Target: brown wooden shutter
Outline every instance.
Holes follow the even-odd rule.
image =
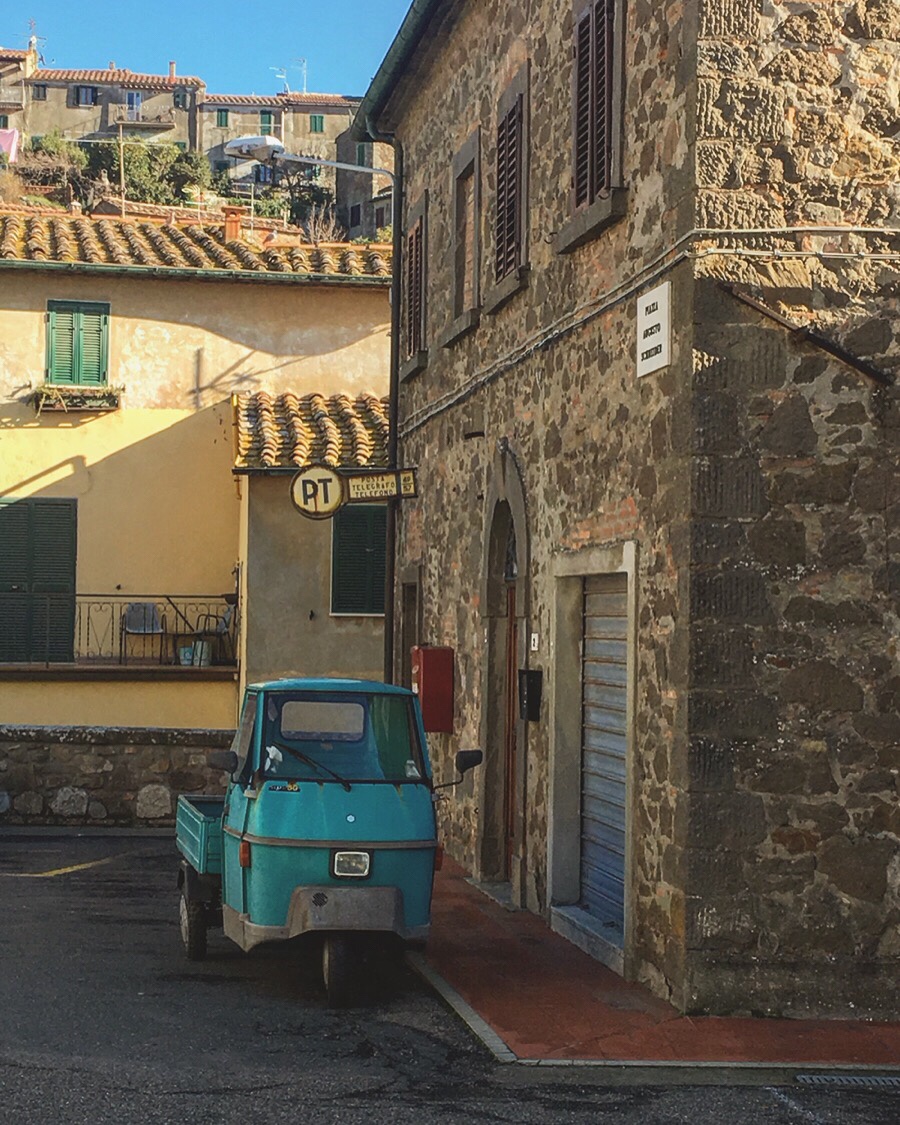
[[[607,193],[611,186],[612,148],[613,57],[613,42],[614,0],[601,0],[594,7],[594,37],[596,106],[595,129],[595,194]]]
[[[589,10],[577,21],[575,31],[574,65],[575,69],[573,86],[574,110],[574,183],[575,207],[581,206],[593,198],[591,148],[593,105],[593,90],[591,56],[593,13]]]
[[[599,196],[606,194],[612,186],[613,144],[613,77],[615,0],[597,0],[577,16],[575,24],[573,91],[573,173],[574,203],[576,207],[591,203]]]
[[[423,222],[420,217],[414,224],[407,237],[406,276],[406,356],[412,357],[422,350],[423,342]]]
[[[497,133],[497,179],[495,280],[500,281],[520,265],[522,217],[522,155],[523,97],[519,95],[511,108],[499,121]]]

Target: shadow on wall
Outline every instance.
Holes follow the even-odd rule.
[[[233,452],[230,404],[220,402],[151,433],[145,429],[160,416],[154,410],[92,415],[89,420],[66,414],[35,415],[33,408],[19,404],[0,405],[0,429],[39,431],[31,435],[23,433],[12,449],[12,434],[6,443],[0,498],[77,498],[77,589],[86,592],[215,592],[233,587],[232,568],[238,552],[239,503],[231,474]],[[31,471],[15,477],[17,451],[20,467]],[[35,451],[27,449],[33,435]]]
[[[341,283],[283,285],[237,281],[222,289],[226,283],[141,278],[86,278],[78,299],[110,302],[113,317],[169,325],[173,329],[194,329],[235,346],[247,348],[246,356],[232,366],[245,365],[251,356],[286,357],[283,363],[276,363],[273,369],[301,359],[326,356],[377,337],[388,338],[390,325],[388,287],[367,289],[341,287]],[[7,313],[35,313],[44,318],[47,299],[74,299],[70,279],[45,276],[41,286],[3,285],[2,309]]]

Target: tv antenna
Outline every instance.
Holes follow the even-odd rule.
[[[307,93],[307,58],[297,58],[291,61],[299,65],[293,68],[300,71],[302,78],[302,93]]]

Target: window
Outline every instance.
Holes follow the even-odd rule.
[[[47,85],[43,84],[35,84],[32,88],[32,97],[34,101],[47,101]]]
[[[187,142],[183,141],[175,141],[171,143],[173,143],[175,148],[179,150],[179,152],[187,152]]]
[[[273,168],[269,165],[259,163],[254,166],[254,179],[257,184],[272,184],[274,180]]]
[[[227,128],[229,124],[229,111],[226,109],[218,109],[216,112],[216,125],[220,128]]]
[[[523,172],[524,110],[524,93],[514,90],[506,103],[502,103],[498,117],[496,144],[495,256],[495,281],[499,282],[515,271],[522,263],[522,244],[524,179]]]
[[[50,301],[48,307],[46,378],[49,383],[66,385],[101,386],[107,384],[109,313],[109,304]]]
[[[379,615],[384,613],[386,506],[351,504],[340,509],[333,518],[332,541],[332,583],[331,610],[332,614]]]
[[[214,164],[214,171],[217,173],[223,173],[227,174],[229,172],[230,166],[229,162],[224,160],[217,160]]]
[[[272,134],[274,127],[274,114],[270,111],[261,111],[260,116],[260,134],[264,136]]]
[[[495,196],[491,203],[492,239],[490,273],[492,284],[480,301],[480,308],[487,313],[495,313],[527,285],[528,148],[529,118],[528,102],[529,66],[527,60],[520,68],[500,98],[497,106],[494,161],[495,165]],[[457,274],[460,278],[460,299],[465,298],[464,274]],[[458,205],[465,208],[464,196]],[[442,345],[452,342],[442,338]],[[477,240],[473,248],[477,256]],[[477,239],[477,228],[472,234]],[[477,194],[477,176],[474,187]]]
[[[357,143],[356,148],[356,164],[359,166],[367,166],[369,162],[368,157],[368,145],[365,143]]]
[[[173,95],[173,102],[174,108],[183,110],[187,109],[187,93],[184,91],[176,91]]]
[[[425,358],[426,295],[425,272],[426,237],[426,200],[424,196],[422,200],[410,213],[406,237],[404,313],[404,348],[407,361],[402,374],[407,377],[424,366]]]
[[[324,115],[318,114],[310,114],[310,133],[324,133]]]
[[[350,208],[349,224],[352,229],[360,225],[361,219],[361,204],[353,204]]]
[[[453,236],[454,262],[454,317],[460,316],[478,305],[478,261],[479,257],[478,232],[480,164],[479,159],[479,135],[476,131],[459,152],[453,160],[454,192],[454,214],[455,218]]]
[[[615,0],[595,0],[577,16],[575,28],[574,67],[574,166],[573,171],[574,201],[576,208],[588,204],[611,188],[613,165],[613,118],[614,30]]]
[[[8,121],[9,123],[8,115],[4,114],[0,114],[0,129],[6,130],[9,126]]]
[[[96,87],[90,86],[77,86],[75,89],[75,102],[76,106],[93,106],[97,104],[98,96],[98,91]]]
[[[625,191],[622,185],[621,158],[621,124],[623,85],[623,69],[621,23],[621,0],[575,0],[572,91],[573,95],[572,128],[572,216],[557,235],[557,249],[561,252],[570,252],[625,213]]]
[[[375,211],[375,224],[377,229],[382,229],[385,225],[385,220],[386,212],[384,207],[378,207]]]

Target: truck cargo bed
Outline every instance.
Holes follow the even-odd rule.
[[[200,874],[222,875],[222,818],[225,796],[207,795],[189,795],[181,794],[178,799],[176,819],[176,843],[179,850],[191,866]]]

